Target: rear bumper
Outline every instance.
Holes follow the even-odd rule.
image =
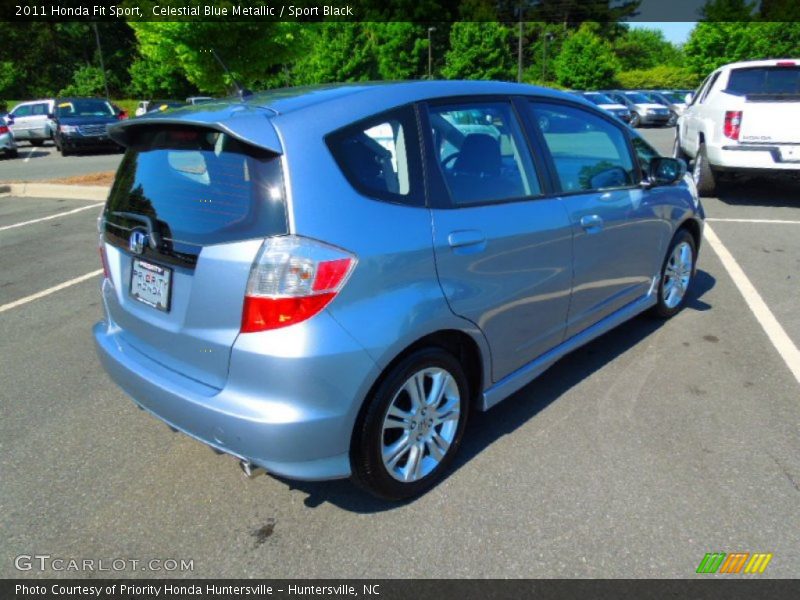
[[[6,151],[18,149],[16,143],[12,135],[8,134],[0,135],[0,151]]]
[[[113,381],[141,407],[174,428],[220,451],[248,461],[275,474],[297,479],[311,480],[345,478],[350,475],[349,448],[352,431],[362,400],[378,373],[375,363],[326,312],[306,323],[316,322],[314,327],[293,326],[282,331],[294,330],[295,343],[288,347],[283,342],[275,348],[282,356],[268,356],[263,334],[248,334],[244,344],[234,348],[228,382],[222,390],[207,386],[163,366],[127,344],[119,328],[106,322],[95,324],[93,333],[100,362]],[[329,329],[340,328],[336,339],[315,338],[312,346],[308,337],[311,329]],[[301,346],[308,348],[302,356],[290,356]]]
[[[707,151],[709,160],[714,167],[719,169],[744,170],[769,170],[800,171],[800,145],[792,145],[797,149],[796,153],[798,158],[793,160],[784,158],[779,145],[756,144],[731,144],[718,147],[709,147]]]

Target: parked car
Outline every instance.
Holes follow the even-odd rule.
[[[5,157],[12,158],[17,157],[18,151],[16,143],[8,125],[7,116],[0,116],[0,151]]]
[[[200,112],[187,109],[147,115],[111,126],[110,136],[128,147],[99,223],[105,317],[93,330],[100,361],[110,376],[141,407],[176,429],[240,460],[246,473],[258,468],[297,479],[351,478],[375,495],[396,500],[420,495],[443,478],[461,443],[470,411],[488,409],[531,381],[562,356],[647,309],[667,318],[683,308],[693,279],[704,214],[682,161],[661,157],[638,134],[606,112],[562,92],[511,83],[434,81],[304,88],[252,95]]]
[[[637,92],[616,90],[601,92],[610,98],[628,107],[632,115],[630,124],[634,127],[638,127],[644,125],[651,125],[662,126],[668,123],[670,116],[669,109],[653,102],[641,93]]]
[[[193,105],[200,104],[213,101],[214,99],[213,97],[203,96],[194,96],[186,98],[186,104]]]
[[[626,106],[617,102],[605,95],[599,92],[583,92],[582,96],[626,123],[630,123],[632,116],[630,109]]]
[[[41,99],[18,104],[9,112],[12,122],[7,124],[16,141],[24,140],[35,146],[41,146],[44,142],[53,138],[53,125],[52,121],[54,108],[54,99]]]
[[[670,127],[675,126],[678,118],[685,108],[685,103],[682,98],[681,104],[676,103],[665,94],[661,92],[649,90],[643,90],[639,92],[653,103],[664,107],[669,110],[669,118],[665,125]]]
[[[135,116],[140,116],[150,112],[161,110],[165,110],[169,108],[175,108],[185,106],[187,103],[176,100],[147,100],[139,102],[135,111]]]
[[[55,114],[55,145],[59,152],[64,156],[88,149],[118,149],[121,147],[109,137],[107,129],[109,125],[122,119],[121,113],[108,100],[96,98],[65,98],[57,100]]]
[[[693,176],[700,195],[714,195],[719,174],[756,173],[773,174],[780,173],[800,174],[800,59],[779,59],[775,60],[748,61],[728,64],[712,72],[699,87],[697,94],[688,98],[689,106],[679,119],[673,155],[686,160],[694,159]]]

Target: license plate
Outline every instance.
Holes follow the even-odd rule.
[[[130,295],[135,299],[161,311],[168,312],[170,308],[172,270],[161,266],[138,259],[133,259],[131,274]]]
[[[800,161],[800,146],[784,146],[780,148],[781,158],[785,161]]]

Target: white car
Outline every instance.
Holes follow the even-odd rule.
[[[54,127],[53,119],[54,107],[54,99],[44,99],[19,103],[11,110],[6,121],[8,126],[16,141],[25,140],[35,146],[41,146],[45,141],[53,139]]]
[[[723,172],[774,173],[778,171],[800,173],[800,59],[776,59],[733,63],[722,67],[710,74],[694,94],[687,95],[688,108],[679,118],[674,147],[674,157],[694,160],[692,172],[699,194],[707,196],[714,195],[719,174]]]

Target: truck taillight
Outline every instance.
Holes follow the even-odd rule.
[[[737,140],[739,139],[740,130],[742,118],[742,111],[726,111],[725,114],[723,132],[725,136],[730,139]]]
[[[355,256],[341,249],[316,241],[293,235],[265,239],[251,268],[244,301],[241,332],[250,333],[285,327],[309,319],[324,309],[337,296],[355,267],[357,260]]]
[[[0,134],[6,134],[10,131],[9,130],[8,126],[4,125],[0,125]]]

